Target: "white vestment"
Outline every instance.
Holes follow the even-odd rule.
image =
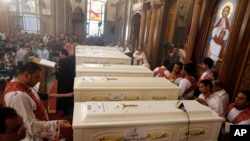
[[[213,94],[209,96],[209,97],[205,99],[205,95],[204,94],[200,94],[198,98],[200,98],[206,101],[208,105],[208,107],[209,107],[214,111],[217,113],[219,114],[217,115],[222,115],[223,113],[223,106],[221,100],[217,95]]]
[[[27,130],[27,135],[26,140],[33,141],[43,141],[42,137],[43,138],[52,138],[59,134],[57,129],[59,129],[58,124],[56,120],[52,121],[38,121],[33,111],[36,110],[37,106],[33,99],[27,94],[25,92],[21,91],[14,91],[7,93],[4,97],[4,99],[7,107],[11,107],[15,109],[19,115],[23,118],[24,124]],[[36,91],[31,87],[28,88],[33,92],[34,97],[35,96],[38,100],[39,98],[39,97]],[[19,81],[19,80],[15,78],[11,81]]]
[[[227,93],[224,89],[221,90],[213,93],[219,96],[223,104],[223,110],[224,112],[226,108],[229,103],[229,97]]]

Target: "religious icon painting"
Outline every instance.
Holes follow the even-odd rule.
[[[23,22],[22,17],[18,16],[13,16],[12,21],[13,19],[13,27],[16,29],[22,29],[23,27]]]
[[[36,13],[36,1],[34,0],[22,0],[22,11],[28,13]]]
[[[208,44],[206,51],[205,56],[210,57],[216,63],[221,62],[223,59],[224,54],[226,49],[226,47],[229,37],[233,20],[234,18],[235,13],[238,0],[221,0],[219,3],[217,12],[216,13],[213,26],[212,27],[211,34],[209,35]]]
[[[42,14],[45,15],[51,15],[51,0],[43,0],[42,2],[41,0],[41,5],[40,5],[42,8]]]
[[[10,0],[9,3],[9,11],[16,12],[17,10],[17,4],[18,4],[17,0]]]

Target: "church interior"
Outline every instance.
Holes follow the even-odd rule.
[[[89,50],[80,47],[87,46],[96,51],[91,53],[101,52],[113,55],[111,47],[122,47],[122,53],[129,47],[129,52],[124,53],[112,59],[118,61],[124,59],[128,65],[133,64],[133,53],[140,48],[144,51],[148,69],[144,70],[140,68],[136,68],[135,73],[146,75],[146,71],[152,72],[155,68],[162,65],[162,61],[171,59],[170,53],[174,47],[185,52],[181,62],[184,64],[193,63],[194,75],[197,80],[202,76],[203,71],[203,59],[207,57],[211,58],[214,64],[211,69],[216,79],[221,80],[225,89],[229,96],[229,101],[233,102],[238,92],[250,89],[250,0],[0,0],[0,33],[1,38],[0,61],[3,62],[5,52],[3,47],[10,46],[15,46],[20,41],[26,41],[30,40],[28,45],[32,47],[37,46],[41,43],[48,45],[51,57],[48,59],[57,63],[59,56],[53,57],[53,49],[50,49],[49,43],[57,40],[63,38],[67,40],[74,39],[74,54],[76,58],[76,66],[82,63],[80,52]],[[70,131],[71,136],[66,140],[93,140],[108,141],[123,140],[119,137],[122,131],[123,138],[129,134],[131,125],[135,124],[137,132],[141,135],[144,131],[146,125],[152,132],[147,134],[147,139],[162,138],[169,140],[186,140],[186,130],[180,131],[180,138],[174,137],[174,132],[164,127],[159,127],[148,125],[137,119],[133,122],[122,123],[121,116],[128,120],[133,118],[126,115],[107,114],[102,117],[104,121],[100,121],[96,124],[91,123],[91,120],[95,121],[102,114],[87,109],[90,115],[85,115],[91,118],[82,124],[81,121],[74,121],[78,118],[83,118],[79,115],[74,115],[70,119],[71,121],[73,117],[73,131]],[[108,81],[112,81],[117,80],[118,82],[111,84],[110,90],[116,89],[108,96],[100,96],[99,92],[108,93],[108,89],[102,89],[98,87],[101,83],[95,84],[86,82],[98,81],[102,82],[104,79],[90,79],[82,78],[78,81],[87,81],[80,84],[75,81],[74,88],[74,102],[77,102],[74,108],[74,112],[81,111],[83,106],[77,104],[83,101],[107,101],[111,96],[113,100],[111,104],[107,102],[100,103],[106,107],[101,110],[106,110],[114,105],[115,98],[120,97],[121,90],[117,88],[118,83],[129,86],[138,85],[137,91],[131,88],[126,90],[135,97],[129,97],[123,96],[124,103],[117,107],[120,110],[137,108],[141,105],[146,106],[144,103],[132,104],[126,101],[134,101],[143,99],[143,95],[137,94],[141,85],[151,93],[159,93],[163,92],[172,94],[177,93],[171,83],[166,86],[172,90],[164,88],[165,82],[151,80],[148,78],[143,81],[126,79],[126,77],[130,78],[128,73],[120,82],[115,78],[107,78]],[[203,136],[199,138],[194,138],[190,137],[189,140],[217,140],[219,129],[214,129],[220,127],[220,119],[207,114],[217,122],[209,125],[208,129],[195,128],[189,131],[195,136]],[[43,93],[56,93],[56,88],[55,78],[51,72],[47,72],[45,67],[39,91]],[[153,111],[159,108],[156,103],[163,105],[165,104],[162,99],[169,99],[165,97],[154,96],[152,109],[148,108],[151,113],[143,112],[138,112],[134,117],[141,118],[142,115],[150,117],[155,112],[155,117],[165,116],[170,119],[174,117],[179,118],[175,115],[167,115]],[[94,91],[95,97],[89,98],[85,98],[81,96],[77,97],[76,93],[81,93],[81,89],[86,89],[85,93]],[[109,60],[99,61],[92,59],[90,62],[86,61],[83,63],[103,64],[103,66],[107,65]],[[55,108],[55,99],[44,102],[51,107]],[[116,62],[125,73],[133,71],[133,69],[122,68],[122,63]],[[93,74],[93,68],[84,66],[83,67],[89,74]],[[195,103],[188,103],[187,101],[183,104],[190,104],[187,108],[196,106]],[[88,103],[95,108],[101,105],[95,103]],[[113,76],[110,74],[104,74],[105,68],[100,76]],[[125,132],[119,125],[130,129]],[[100,49],[90,46],[99,46],[107,49]],[[213,130],[218,133],[211,133],[206,129]],[[3,93],[4,85],[1,84],[1,93]],[[140,92],[146,95],[147,91],[141,90]],[[128,115],[133,115],[133,111],[128,111]],[[76,77],[80,77],[85,74],[76,74]],[[101,130],[106,128],[110,129],[105,132]],[[109,120],[110,117],[114,118],[114,122]],[[52,113],[57,109],[49,109]],[[202,109],[205,115],[207,109]],[[89,130],[82,130],[81,126]],[[145,81],[152,82],[148,85]],[[129,61],[123,58],[129,57]],[[119,110],[111,110],[115,113]],[[123,83],[123,80],[130,84]],[[110,85],[104,84],[107,88]],[[109,123],[111,126],[104,126]],[[56,116],[51,113],[51,117]],[[155,132],[160,130],[160,134]],[[150,122],[150,120],[144,120]]]

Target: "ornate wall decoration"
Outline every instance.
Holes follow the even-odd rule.
[[[15,0],[10,0],[9,7],[9,11],[16,12],[17,10],[17,1]]]
[[[249,54],[248,60],[245,71],[244,71],[241,82],[240,86],[240,90],[250,90],[250,56]]]
[[[220,63],[222,61],[230,33],[231,29],[232,31],[231,27],[234,17],[237,5],[237,1],[233,0],[221,0],[217,12],[215,16],[215,20],[213,25],[211,33],[208,39],[209,44],[208,45],[206,49],[205,56],[207,56],[214,60],[216,63]]]
[[[42,6],[41,10],[42,8],[42,14],[45,15],[51,15],[51,0],[43,0],[41,3],[41,8]]]
[[[13,20],[12,18],[13,22],[13,27],[16,29],[22,29],[23,27],[23,20],[21,16],[13,16]]]
[[[22,0],[22,10],[23,12],[32,13],[36,13],[36,7],[37,9],[36,4],[35,0]]]

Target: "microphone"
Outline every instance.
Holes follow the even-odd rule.
[[[188,120],[188,129],[186,139],[186,141],[188,141],[189,134],[190,124],[190,119],[187,111],[186,110],[184,105],[182,101],[177,101],[176,106],[179,110],[180,109],[186,113]]]
[[[177,108],[183,110],[185,113],[186,111],[185,107],[182,101],[177,101],[176,106]]]

